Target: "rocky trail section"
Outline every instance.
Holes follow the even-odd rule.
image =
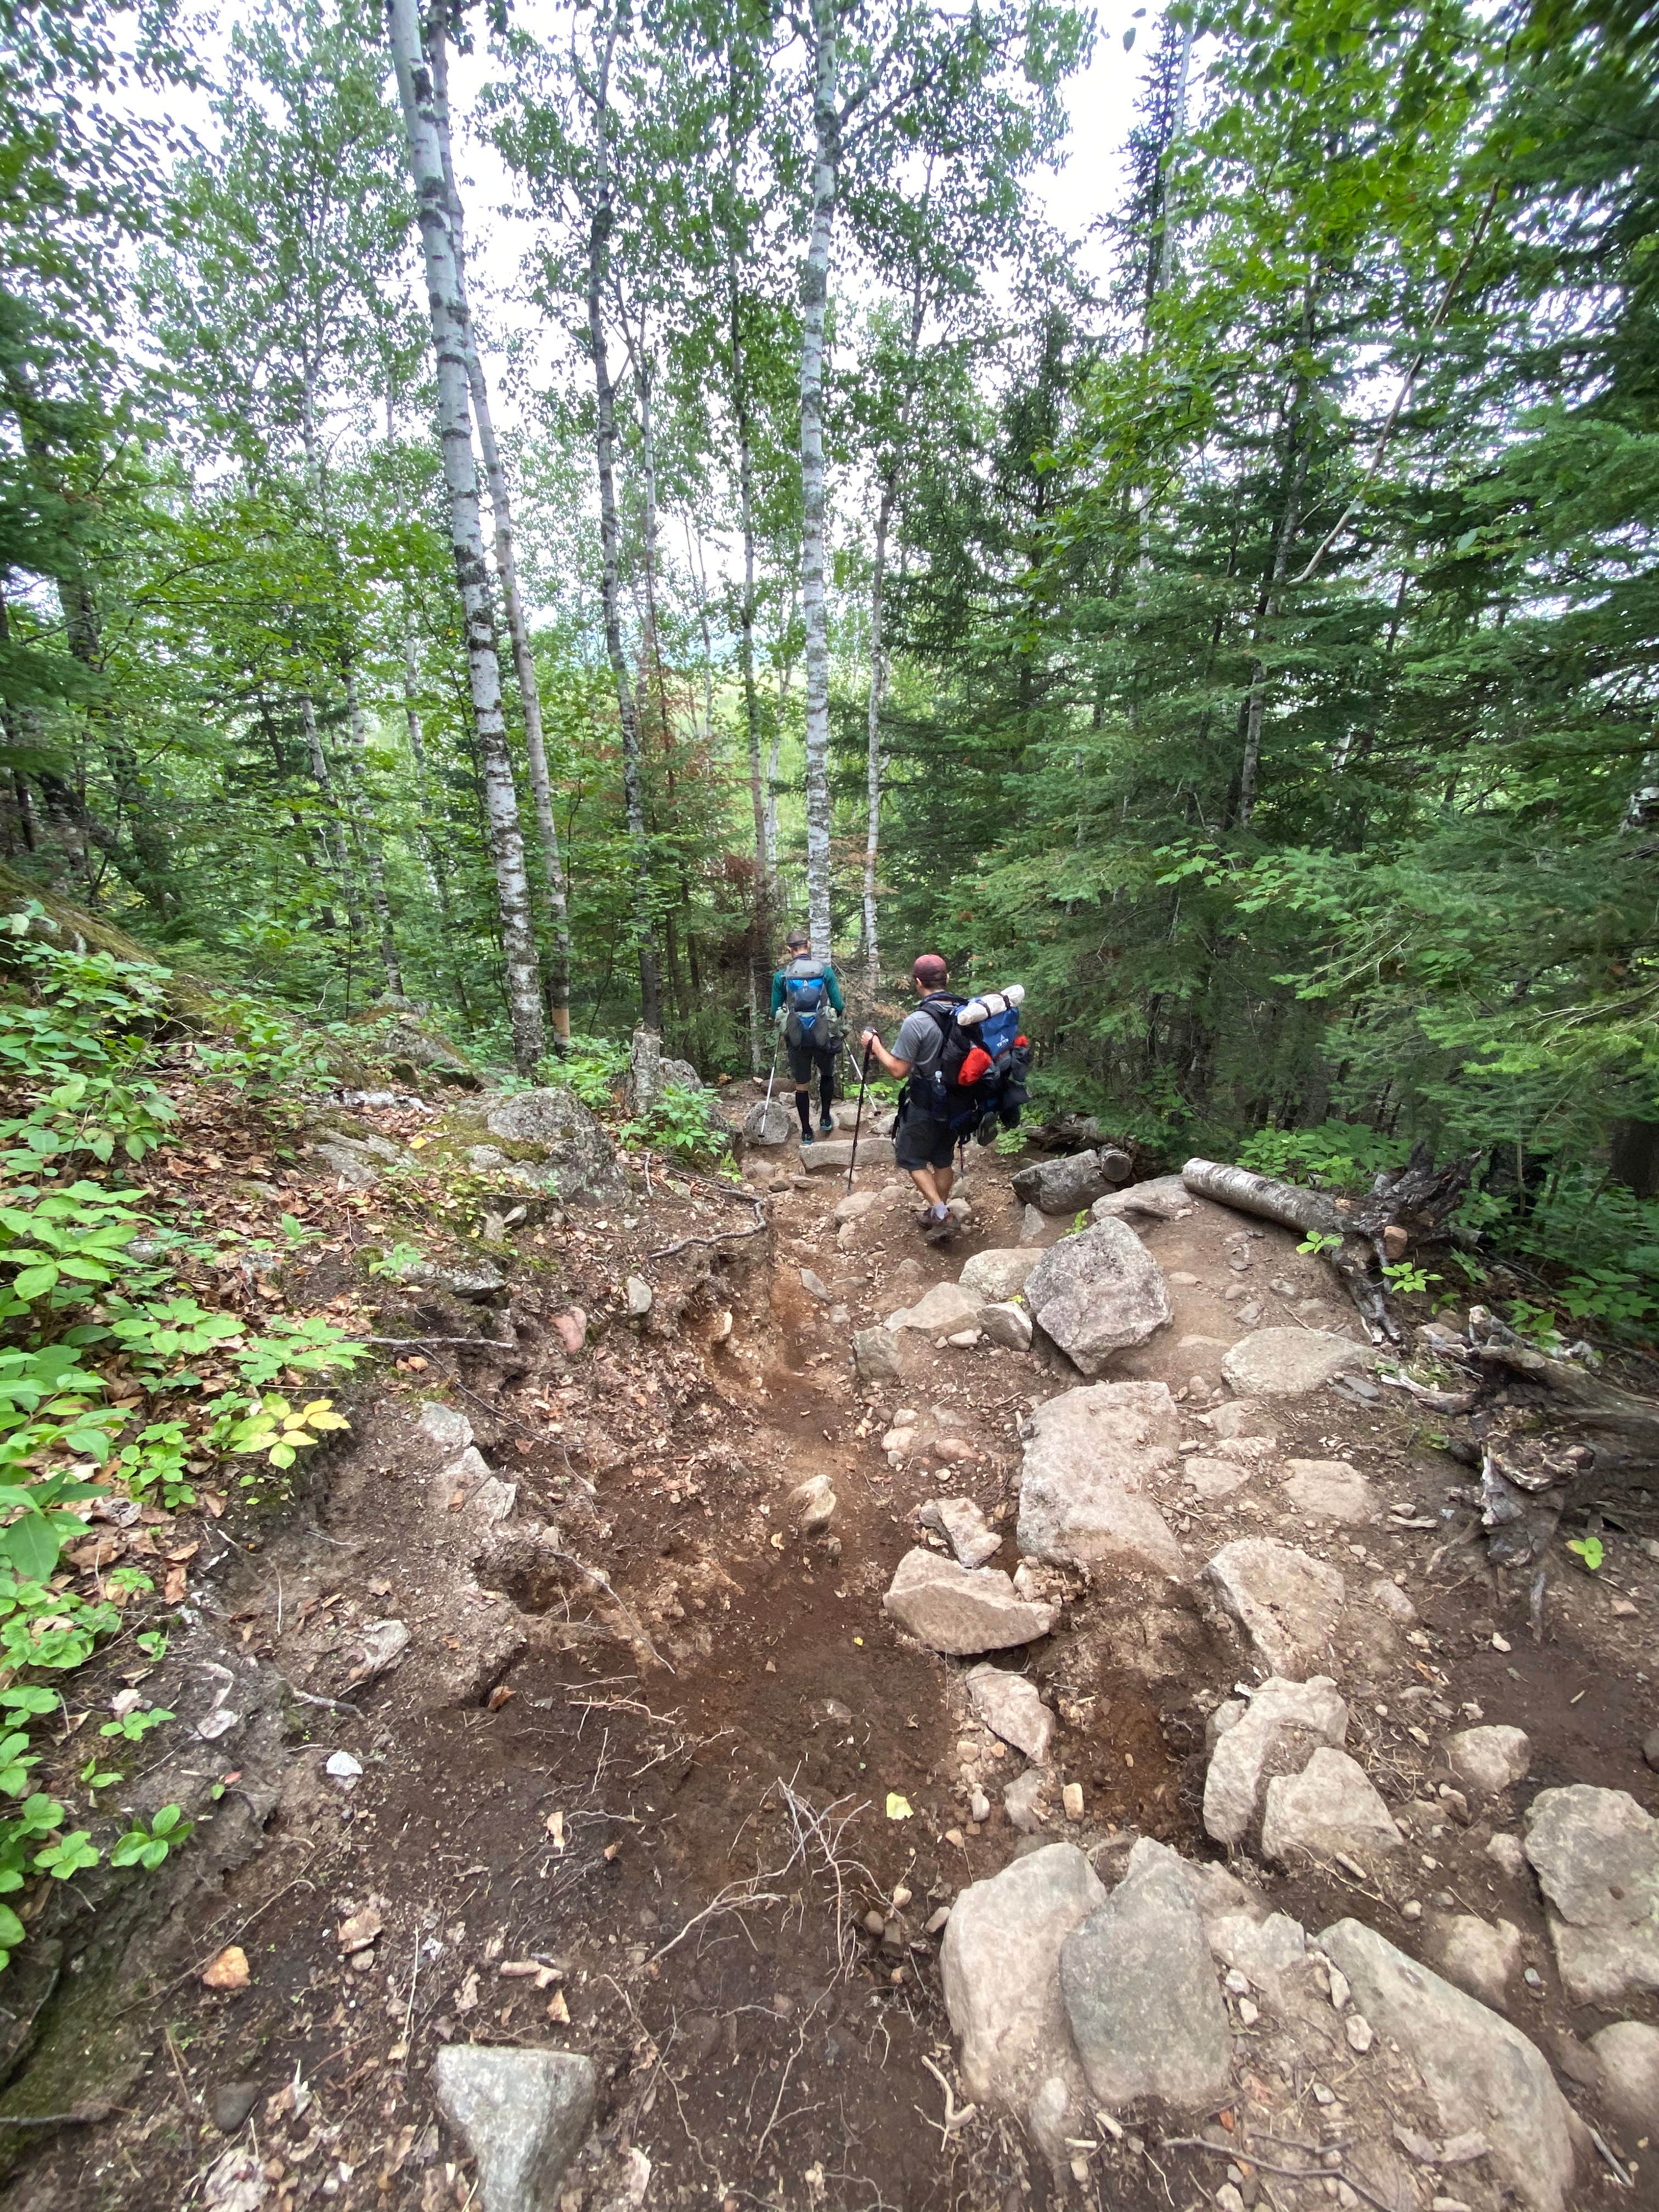
[[[568,1093],[362,1100],[313,1133],[313,1154],[381,1255],[374,1330],[396,1352],[313,1500],[223,1563],[168,1665],[231,1672],[233,1724],[165,1752],[239,1807],[240,1834],[131,1950],[122,2033],[94,2037],[84,2005],[51,2014],[0,2118],[63,2111],[94,2045],[114,2113],[96,2128],[34,2136],[12,2201],[34,2207],[193,2203],[229,2212],[327,2204],[613,2212],[640,2204],[1245,2206],[1557,2207],[1643,2199],[1659,2116],[1659,1823],[1647,1766],[1656,1566],[1634,1536],[1553,1593],[1535,1643],[1472,1540],[1479,1503],[1296,1243],[1100,1148],[1022,1170],[974,1158],[950,1247],[926,1246],[878,1133],[848,1194],[843,1142],[783,1149],[751,1092],[723,1102],[763,1212],[660,1163],[625,1164]],[[419,1184],[422,1253],[373,1224]],[[242,1976],[203,1978],[234,1947]]]

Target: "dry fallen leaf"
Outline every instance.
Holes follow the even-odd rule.
[[[178,1604],[185,1599],[187,1589],[187,1569],[182,1565],[169,1567],[164,1580],[163,1588],[163,1599],[167,1604]]]
[[[566,2025],[570,2024],[570,2015],[563,1990],[556,1990],[546,2008],[547,2018],[558,2024]]]
[[[488,1701],[488,1710],[493,1712],[498,1711],[517,1693],[512,1687],[505,1684],[498,1684],[491,1692]]]
[[[476,2008],[478,2002],[478,1974],[475,1969],[469,1972],[463,1982],[457,1989],[453,2000],[455,2011],[464,2014]]]
[[[376,1941],[384,1926],[383,1914],[378,1902],[371,1900],[342,1922],[337,1931],[337,1942],[342,1952],[349,1954],[367,1949]]]
[[[246,1952],[239,1946],[231,1944],[220,1952],[202,1972],[201,1980],[205,1987],[216,1990],[235,1990],[249,1986],[250,1971]]]

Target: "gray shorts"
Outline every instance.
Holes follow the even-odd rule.
[[[946,1124],[913,1107],[907,1108],[894,1133],[895,1158],[896,1165],[904,1170],[948,1168],[951,1164],[957,1142]]]

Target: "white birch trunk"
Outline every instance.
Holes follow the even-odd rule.
[[[749,1029],[751,1073],[764,1073],[765,1055],[758,1012],[763,978],[770,973],[770,922],[775,902],[773,841],[769,833],[769,786],[765,776],[755,660],[756,561],[753,514],[752,437],[735,255],[728,250],[727,271],[732,404],[736,424],[739,519],[743,544],[744,572],[739,614],[739,666],[747,742],[755,856],[755,889],[749,997]]]
[[[617,694],[623,754],[624,806],[634,882],[634,930],[640,978],[642,1025],[660,1035],[662,1025],[661,991],[652,892],[651,860],[644,807],[642,750],[639,714],[622,639],[619,573],[619,528],[616,499],[614,386],[610,373],[604,299],[609,276],[610,242],[614,215],[609,146],[610,70],[618,28],[613,19],[605,35],[593,92],[595,181],[589,224],[586,314],[595,382],[597,419],[596,453],[601,514],[602,596],[606,648]]]
[[[871,599],[871,670],[867,722],[866,793],[866,830],[862,887],[862,915],[866,991],[872,1006],[878,993],[880,976],[877,897],[883,769],[880,719],[884,696],[887,670],[884,634],[884,594],[888,536],[895,500],[896,463],[884,477],[878,514]]]
[[[570,1030],[571,947],[567,888],[553,810],[538,685],[517,574],[514,534],[507,483],[494,430],[487,383],[468,307],[465,320],[467,383],[491,507],[495,560],[525,722],[526,744],[554,942],[547,991],[555,1033],[561,1044],[568,1041]],[[466,302],[464,212],[454,182],[447,86],[447,41],[441,14],[434,18],[429,46],[434,86],[434,101],[461,299]]]
[[[471,699],[483,766],[486,810],[497,893],[515,1065],[522,1073],[532,1072],[545,1049],[538,962],[532,923],[522,834],[502,713],[500,663],[483,542],[476,466],[471,433],[466,362],[468,324],[454,248],[431,75],[422,50],[420,16],[414,0],[386,0],[391,44],[406,128],[423,251],[436,368],[439,425],[457,577],[463,611]]]
[[[813,956],[823,960],[831,954],[831,813],[829,782],[830,681],[825,532],[826,491],[823,430],[823,347],[830,254],[838,186],[839,143],[837,18],[835,0],[811,0],[814,61],[814,146],[811,234],[801,279],[800,447],[802,479],[802,595],[805,634],[805,770],[808,924]]]

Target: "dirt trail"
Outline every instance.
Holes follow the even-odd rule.
[[[511,1274],[511,1348],[427,1346],[425,1369],[382,1375],[310,1505],[231,1560],[156,1691],[197,1711],[189,1670],[230,1657],[241,1702],[280,1714],[279,1676],[310,1696],[273,1727],[190,1747],[188,1765],[245,1797],[258,1846],[147,1939],[126,2039],[108,2047],[116,2120],[40,2142],[5,2199],[31,2208],[182,2204],[250,2110],[265,2206],[464,2207],[473,2179],[434,2121],[429,2065],[443,2041],[544,2042],[592,2053],[603,2077],[597,2132],[565,2184],[564,2212],[641,2203],[1012,2209],[1060,2191],[1122,2208],[1207,2199],[1219,2176],[1140,2132],[1101,2143],[1058,2183],[1017,2126],[988,2112],[946,2126],[954,2051],[939,1991],[938,1917],[965,1883],[1004,1867],[1019,1842],[1000,1805],[1022,1760],[969,1718],[958,1663],[898,1635],[880,1601],[929,1498],[970,1497],[1006,1535],[996,1565],[1012,1570],[1022,1418],[1079,1379],[1057,1356],[906,1340],[902,1382],[862,1390],[848,1357],[851,1336],[1020,1232],[1006,1163],[980,1154],[966,1184],[972,1218],[950,1248],[925,1245],[890,1168],[860,1173],[877,1206],[850,1228],[833,1221],[841,1178],[813,1176],[769,1193],[769,1234],[647,1261],[663,1243],[742,1220],[741,1209],[682,1188],[592,1210],[526,1241]],[[1336,1562],[1356,1589],[1393,1577],[1418,1608],[1416,1627],[1363,1613],[1343,1668],[1354,1750],[1412,1834],[1405,1862],[1362,1907],[1395,1943],[1419,1951],[1439,1901],[1516,1921],[1540,1987],[1522,2026],[1571,2074],[1592,2020],[1563,2002],[1532,1887],[1499,1872],[1480,1808],[1443,1797],[1442,1736],[1461,1717],[1524,1723],[1534,1746],[1531,1781],[1603,1781],[1659,1809],[1638,1747],[1649,1724],[1656,1569],[1633,1529],[1599,1577],[1558,1580],[1541,1649],[1467,1543],[1466,1478],[1395,1395],[1329,1388],[1273,1406],[1273,1445],[1239,1489],[1208,1500],[1177,1475],[1162,1501],[1194,1572],[1230,1536],[1273,1533]],[[1111,1870],[1139,1833],[1200,1855],[1205,1724],[1243,1662],[1200,1580],[1152,1613],[1074,1578],[1061,1626],[1024,1659],[1060,1718],[1055,1767],[1085,1793],[1082,1823],[1052,1822]],[[1325,1272],[1284,1236],[1203,1204],[1145,1235],[1174,1287],[1175,1322],[1112,1371],[1167,1382],[1182,1401],[1185,1455],[1204,1456],[1224,1350],[1258,1326],[1352,1328]],[[1280,1481],[1286,1458],[1345,1459],[1378,1483],[1385,1517],[1356,1528],[1296,1513]],[[1274,1880],[1272,1901],[1316,1928],[1355,1906],[1340,1875]],[[839,1499],[828,1530],[803,1537],[791,1519],[791,1490],[823,1473]],[[477,1330],[476,1310],[386,1305],[388,1332]],[[38,2110],[79,2026],[47,2033],[46,2067],[14,2085],[8,2110]],[[923,1413],[925,1447],[893,1466],[881,1442],[902,1404]],[[229,1942],[246,1951],[249,1986],[214,1994],[198,1971]],[[362,1678],[380,1620],[410,1629],[399,1662]],[[458,1472],[459,1424],[434,1438],[428,1400],[465,1416],[481,1460]],[[571,1357],[552,1322],[578,1304],[604,1325]],[[623,1317],[623,1277],[640,1271],[655,1288],[648,1317]],[[338,1931],[365,1907],[379,1932],[348,1954]],[[325,1765],[343,1750],[363,1770],[342,1782]]]

